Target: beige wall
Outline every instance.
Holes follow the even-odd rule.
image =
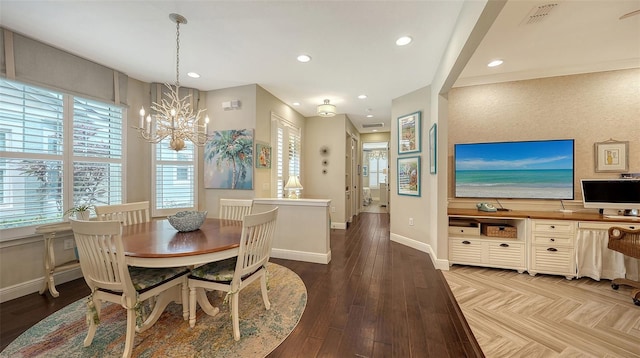
[[[459,143],[559,139],[575,139],[575,188],[573,205],[582,210],[580,183],[581,178],[617,178],[619,173],[596,173],[594,169],[594,143],[605,141],[611,138],[621,141],[629,141],[629,172],[640,172],[640,69],[631,69],[566,76],[456,88],[449,91],[449,133],[448,160],[450,164],[448,175],[448,197],[453,198],[453,144]],[[501,200],[502,204],[509,207],[516,205],[523,208],[561,209],[560,201],[517,201]],[[452,205],[463,205],[470,200],[452,199]]]

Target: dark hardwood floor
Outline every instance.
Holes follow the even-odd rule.
[[[291,334],[269,357],[484,357],[441,272],[434,268],[427,254],[389,241],[389,214],[361,213],[346,230],[331,230],[332,261],[327,265],[277,259],[271,261],[290,268],[302,278],[308,290],[308,303],[299,324]],[[88,295],[89,291],[82,278],[57,286],[61,297],[55,299],[48,295],[41,296],[36,293],[0,304],[0,341],[2,350],[20,334],[45,317],[63,307]]]

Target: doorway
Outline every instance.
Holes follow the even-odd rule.
[[[389,156],[388,149],[389,143],[385,141],[383,142],[364,142],[362,146],[362,198],[361,203],[362,207],[361,212],[388,212],[389,202],[389,188],[388,186],[389,164],[388,160]]]

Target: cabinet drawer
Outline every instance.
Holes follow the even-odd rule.
[[[532,232],[548,232],[569,234],[575,232],[574,228],[575,224],[570,221],[544,220],[532,220]]]
[[[459,239],[449,239],[449,260],[456,263],[472,263],[479,264],[483,263],[483,248],[485,245],[479,241]]]
[[[489,243],[489,262],[493,265],[501,267],[520,268],[525,268],[525,247],[524,243],[501,242]]]
[[[574,249],[566,247],[547,245],[549,246],[534,246],[531,253],[531,271],[566,275],[575,275],[575,270]]]
[[[532,243],[534,244],[549,245],[553,246],[554,245],[573,246],[574,240],[574,235],[564,235],[542,234],[536,234],[532,236]]]
[[[448,233],[454,235],[480,235],[480,227],[464,226],[449,226]]]

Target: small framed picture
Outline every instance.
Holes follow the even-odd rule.
[[[397,175],[398,195],[419,196],[421,191],[420,180],[421,176],[420,171],[420,156],[413,156],[411,157],[406,157],[398,158],[397,163]]]
[[[419,111],[398,118],[398,154],[417,153],[421,151],[421,112]]]
[[[257,159],[256,162],[256,168],[271,169],[271,146],[263,144],[257,143],[256,146]]]
[[[434,123],[430,129],[429,134],[429,156],[430,174],[436,174],[437,170],[437,124]]]
[[[594,144],[595,160],[595,172],[626,172],[629,168],[628,149],[629,141],[618,141],[610,140],[603,142],[598,142]]]
[[[363,176],[367,176],[369,175],[368,166],[364,165],[362,168],[362,174]]]

